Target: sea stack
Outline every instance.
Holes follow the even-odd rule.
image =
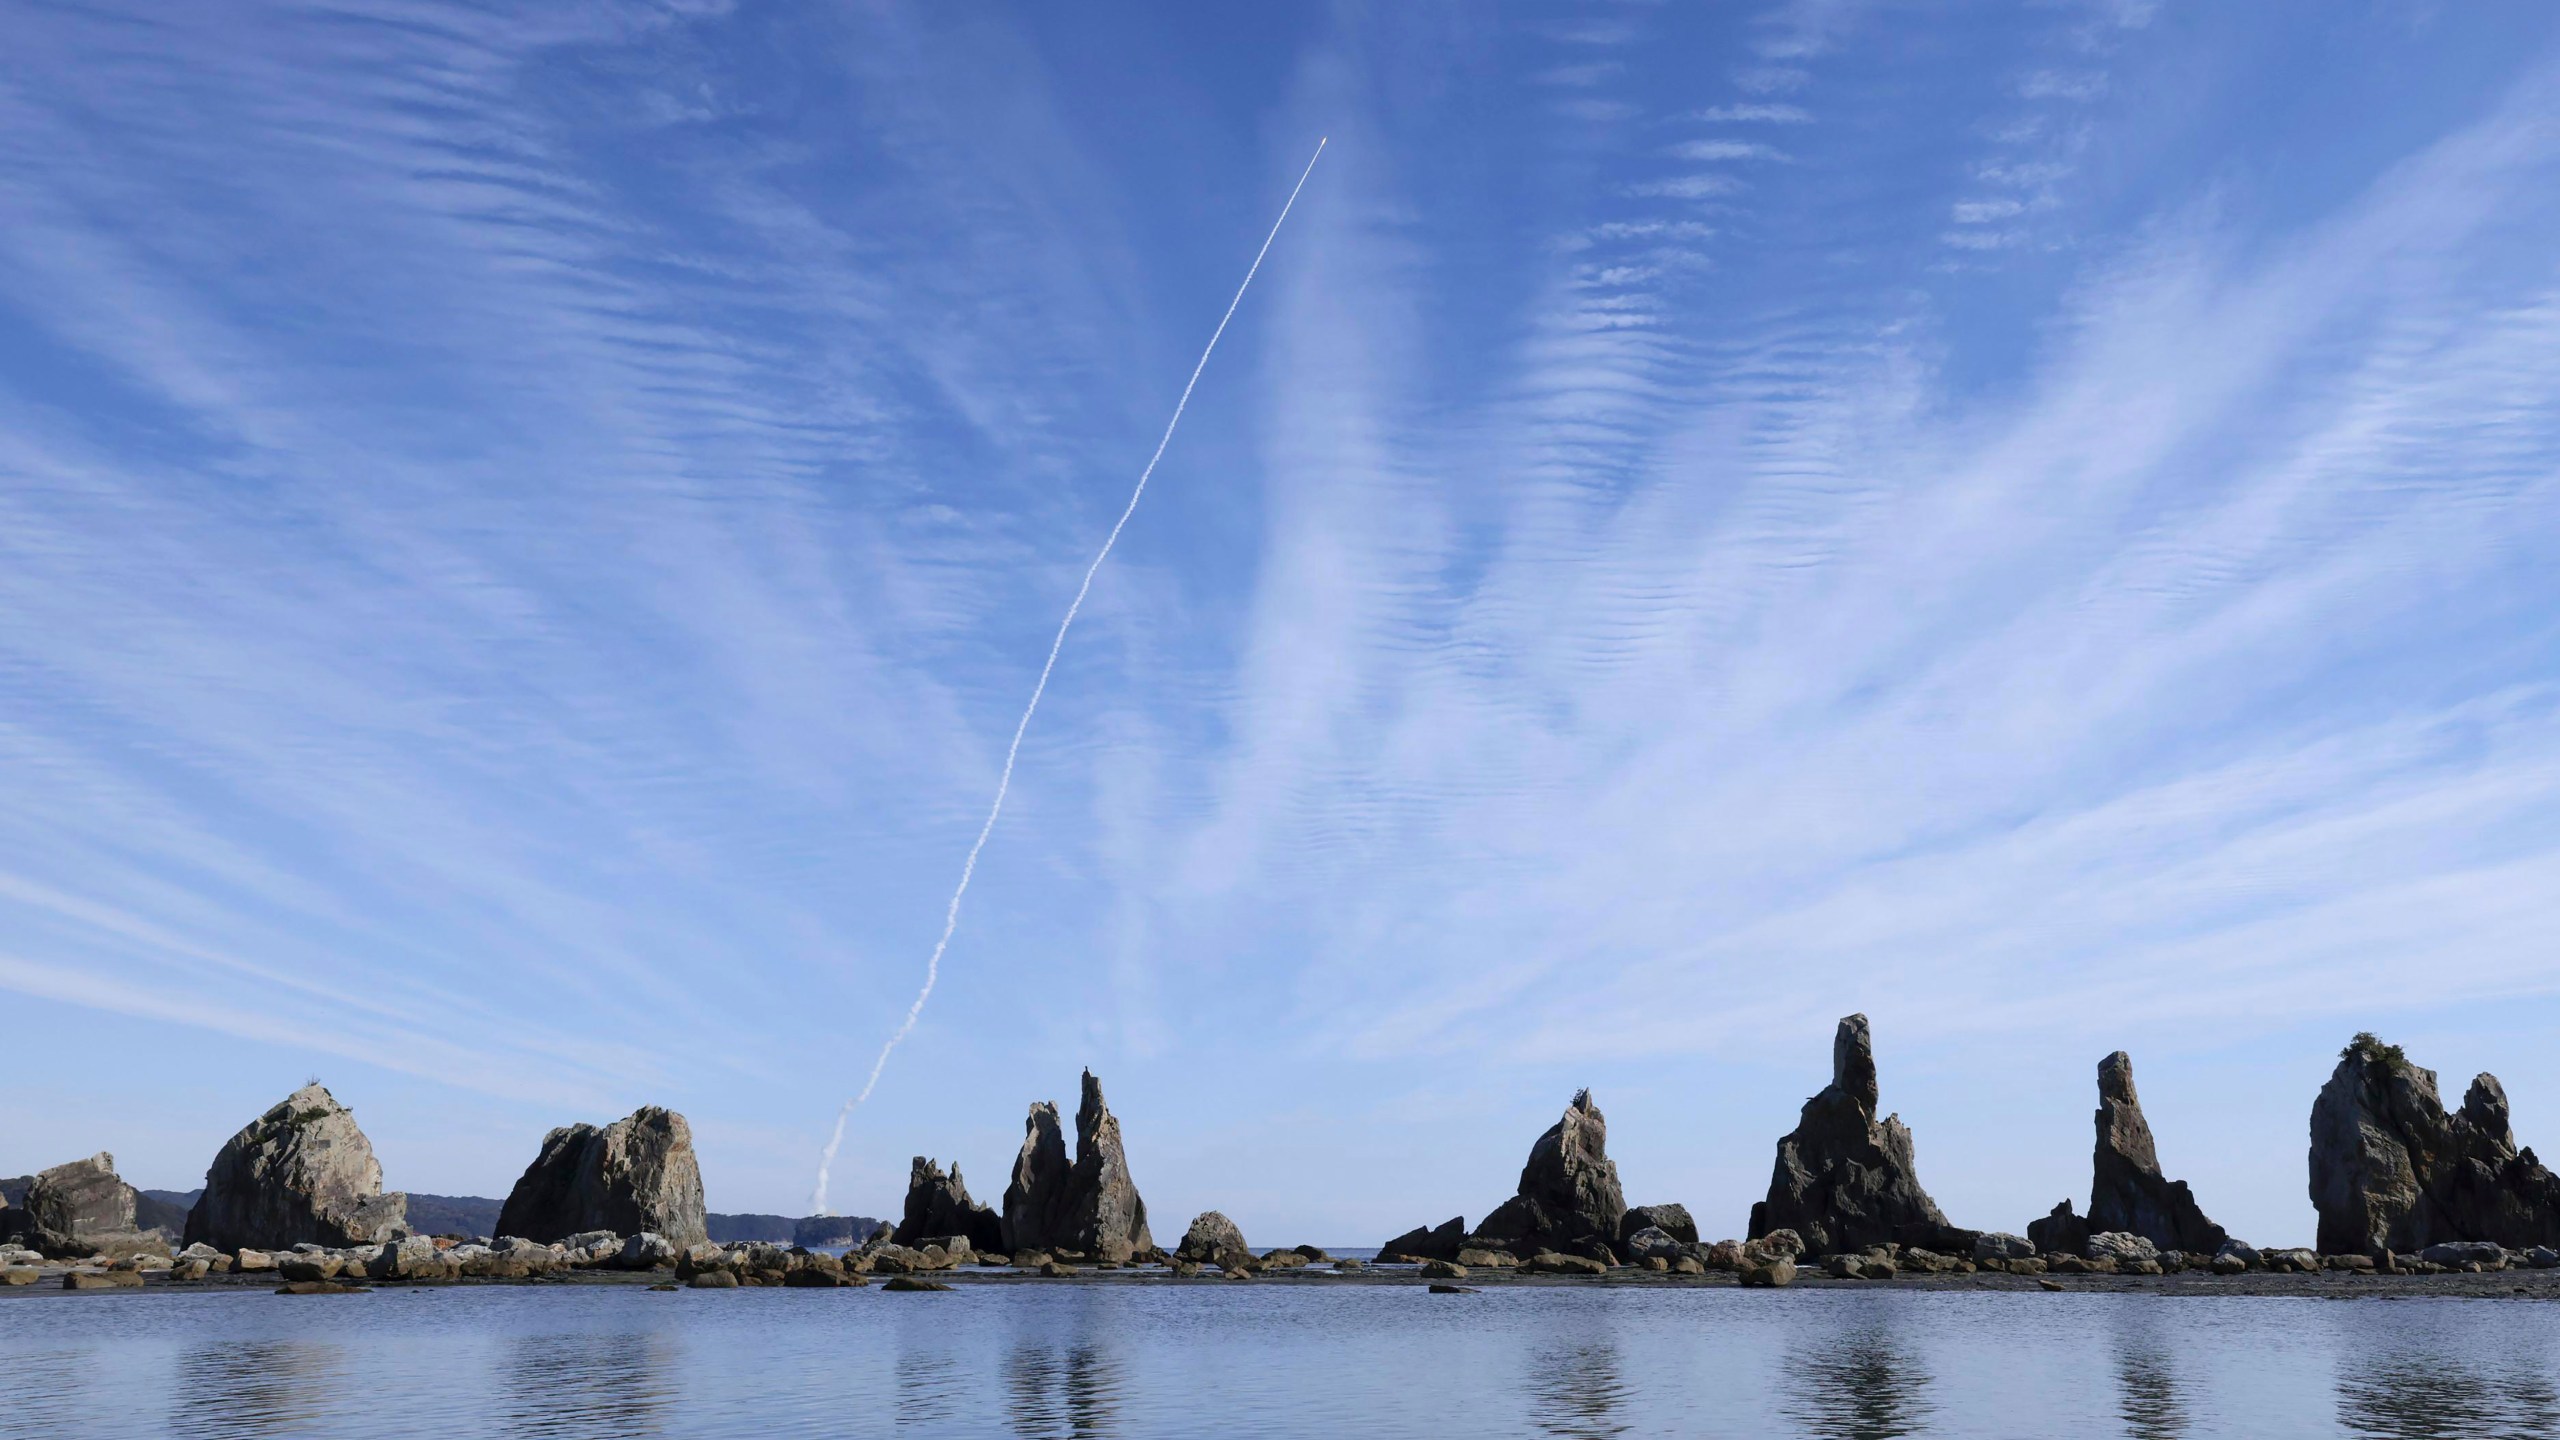
[[[621,1236],[653,1232],[678,1249],[708,1240],[701,1177],[684,1116],[652,1105],[602,1128],[583,1123],[552,1130],[503,1205],[497,1223],[498,1234],[547,1243],[587,1231],[610,1231]]]
[[[1605,1249],[1618,1238],[1619,1221],[1626,1209],[1618,1174],[1606,1151],[1606,1121],[1587,1089],[1576,1092],[1558,1122],[1537,1139],[1520,1175],[1516,1193],[1481,1221],[1469,1243],[1482,1248],[1505,1250],[1524,1258],[1540,1250]]]
[[[1155,1247],[1145,1208],[1130,1171],[1117,1118],[1109,1111],[1096,1076],[1083,1072],[1074,1162],[1068,1164],[1057,1108],[1047,1101],[1033,1104],[1026,1119],[1026,1135],[1005,1198],[1001,1232],[1005,1247],[1013,1251],[1059,1249],[1117,1263]]]
[[[932,1238],[966,1236],[973,1251],[990,1254],[1003,1248],[1000,1219],[992,1208],[972,1201],[956,1162],[946,1176],[939,1164],[926,1156],[912,1158],[910,1184],[903,1213],[895,1232],[899,1244],[917,1246]]]
[[[2209,1256],[2218,1252],[2228,1235],[2204,1215],[2185,1181],[2166,1181],[2159,1166],[2152,1136],[2136,1092],[2129,1055],[2119,1050],[2101,1061],[2098,1068],[2100,1102],[2095,1115],[2096,1136],[2088,1227],[2094,1233],[2123,1232],[2141,1236],[2160,1248]]]
[[[1892,1242],[1969,1255],[1972,1233],[1950,1225],[1917,1180],[1912,1136],[1896,1115],[1876,1121],[1880,1090],[1867,1017],[1855,1013],[1840,1020],[1835,1034],[1832,1082],[1803,1105],[1798,1127],[1778,1143],[1773,1179],[1766,1199],[1753,1207],[1748,1228],[1755,1238],[1785,1228],[1796,1232],[1811,1255],[1831,1254]]]
[[[136,1192],[117,1175],[112,1154],[104,1153],[50,1168],[35,1175],[26,1195],[26,1230],[38,1248],[52,1254],[87,1254],[108,1243],[137,1240]]]
[[[2410,1062],[2400,1049],[2361,1032],[2346,1048],[2310,1112],[2309,1194],[2318,1214],[2317,1249],[2324,1254],[2410,1253],[2444,1242],[2491,1241],[2511,1249],[2560,1244],[2560,1180],[2513,1137],[2507,1098],[2497,1077],[2484,1073],[2472,1080],[2460,1111],[2448,1116],[2440,1100],[2435,1073]]]
[[[226,1142],[207,1172],[204,1191],[187,1218],[184,1240],[224,1249],[285,1249],[302,1242],[335,1247],[383,1243],[406,1231],[406,1195],[382,1191],[382,1169],[351,1112],[316,1082],[292,1093]]]

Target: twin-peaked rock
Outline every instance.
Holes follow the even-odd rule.
[[[2361,1033],[2346,1049],[2310,1113],[2309,1194],[2318,1213],[2317,1247],[2321,1253],[2415,1252],[2444,1241],[2491,1241],[2511,1249],[2560,1244],[2560,1179],[2514,1141],[2506,1094],[2495,1076],[2483,1073],[2472,1081],[2459,1112],[2445,1113],[2434,1072],[2411,1064],[2398,1048]]]
[[[1155,1247],[1144,1205],[1131,1176],[1117,1120],[1106,1106],[1098,1080],[1088,1071],[1083,1073],[1075,1161],[1068,1163],[1056,1106],[1048,1101],[1032,1104],[1026,1122],[1026,1134],[1004,1201],[1001,1232],[1004,1248],[1012,1251],[1062,1249],[1106,1260],[1123,1261]]]

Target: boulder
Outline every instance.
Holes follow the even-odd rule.
[[[303,1242],[335,1247],[379,1243],[406,1230],[406,1195],[383,1192],[381,1167],[353,1115],[316,1082],[294,1092],[234,1135],[219,1151],[207,1173],[204,1190],[187,1217],[184,1240],[225,1249],[286,1249]]]
[[[1520,1261],[1510,1251],[1463,1247],[1455,1255],[1455,1263],[1472,1268],[1504,1269],[1517,1267]]]
[[[1466,1227],[1462,1216],[1454,1217],[1437,1227],[1416,1227],[1381,1246],[1377,1258],[1382,1262],[1392,1263],[1430,1259],[1456,1259],[1459,1251],[1466,1246]]]
[[[1718,1241],[1707,1247],[1701,1257],[1703,1268],[1727,1272],[1739,1272],[1748,1262],[1746,1249],[1742,1242],[1730,1238]]]
[[[2057,1204],[2048,1216],[2030,1223],[2027,1233],[2034,1252],[2047,1255],[2056,1253],[2079,1255],[2084,1251],[2092,1232],[2087,1221],[2077,1215],[2070,1200],[2066,1199]]]
[[[2316,1247],[2323,1253],[2379,1255],[2453,1241],[2489,1241],[2513,1250],[2560,1243],[2560,1179],[2514,1141],[2507,1097],[2496,1077],[2484,1073],[2473,1079],[2459,1111],[2447,1115],[2439,1098],[2435,1073],[2412,1064],[2401,1051],[2364,1032],[2349,1043],[2312,1109],[2309,1193],[2319,1216]]]
[[[627,1237],[611,1263],[617,1270],[634,1271],[672,1267],[681,1248],[655,1233],[645,1231]]]
[[[1623,1242],[1647,1227],[1661,1230],[1675,1240],[1692,1245],[1699,1243],[1699,1233],[1694,1220],[1684,1206],[1678,1203],[1632,1207],[1621,1216],[1616,1238]]]
[[[26,1234],[35,1247],[56,1255],[91,1254],[109,1241],[130,1241],[136,1233],[136,1192],[117,1175],[112,1154],[104,1153],[53,1167],[35,1175],[26,1193]]]
[[[946,1176],[937,1161],[920,1155],[912,1159],[909,1188],[902,1217],[897,1226],[897,1235],[912,1244],[915,1237],[966,1236],[974,1250],[994,1251],[1004,1248],[1001,1217],[991,1208],[972,1200],[956,1162]]]
[[[1984,1232],[1976,1237],[1972,1257],[1977,1263],[1989,1260],[2017,1260],[2035,1258],[2040,1252],[2040,1247],[2029,1239],[2004,1232]]]
[[[1741,1286],[1759,1288],[1778,1288],[1790,1285],[1796,1276],[1796,1266],[1791,1258],[1781,1255],[1749,1264],[1738,1275]]]
[[[2505,1269],[2509,1259],[2503,1247],[2492,1242],[2464,1241],[2460,1242],[2442,1242],[2425,1247],[2419,1254],[2422,1260],[2452,1270],[2476,1267],[2482,1271]]]
[[[665,1108],[649,1106],[601,1128],[584,1123],[553,1129],[501,1207],[497,1232],[545,1242],[583,1231],[653,1234],[678,1247],[708,1239],[701,1179],[686,1118]]]
[[[1912,1136],[1896,1115],[1876,1120],[1880,1092],[1868,1022],[1862,1014],[1841,1019],[1834,1038],[1832,1082],[1803,1105],[1798,1127],[1780,1141],[1768,1197],[1753,1207],[1749,1229],[1758,1234],[1782,1227],[1796,1230],[1815,1253],[1858,1250],[1880,1243],[1917,1244],[1955,1253],[1970,1252],[1972,1233],[1950,1225],[1917,1180]]]
[[[2127,1232],[2099,1232],[2089,1236],[2083,1253],[2091,1260],[2114,1259],[2121,1266],[2130,1261],[2157,1262],[2159,1249],[2147,1238]]]
[[[1623,1246],[1624,1252],[1638,1260],[1659,1259],[1667,1263],[1687,1254],[1687,1246],[1659,1227],[1648,1226],[1627,1237]]]
[[[1221,1212],[1209,1211],[1200,1214],[1189,1226],[1174,1253],[1176,1259],[1198,1263],[1213,1262],[1222,1252],[1248,1249],[1239,1227]]]
[[[1425,1278],[1451,1280],[1463,1280],[1469,1278],[1470,1273],[1467,1267],[1450,1261],[1429,1258],[1422,1263],[1419,1271]]]
[[[1482,1220],[1470,1238],[1473,1245],[1528,1254],[1542,1248],[1562,1250],[1582,1241],[1616,1239],[1626,1207],[1615,1166],[1606,1153],[1606,1122],[1587,1089],[1576,1093],[1558,1122],[1537,1139],[1521,1173],[1515,1195]]]
[[[2204,1215],[2185,1182],[2165,1180],[2158,1163],[2154,1142],[2136,1092],[2129,1056],[2120,1050],[2101,1060],[2098,1069],[2099,1106],[2095,1114],[2096,1137],[2089,1222],[2092,1232],[2126,1232],[2142,1236],[2159,1248],[2212,1253],[2226,1237],[2224,1230]]]

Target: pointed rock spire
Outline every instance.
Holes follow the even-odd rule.
[[[1614,1243],[1626,1207],[1617,1171],[1606,1153],[1606,1122],[1587,1088],[1576,1093],[1558,1121],[1537,1139],[1520,1175],[1516,1194],[1481,1221],[1474,1239],[1486,1248],[1505,1249],[1525,1257],[1539,1249],[1565,1250],[1581,1242]]]
[[[1917,1181],[1912,1136],[1895,1115],[1875,1120],[1880,1094],[1868,1020],[1860,1013],[1841,1019],[1833,1042],[1833,1081],[1804,1104],[1798,1127],[1778,1143],[1773,1179],[1766,1199],[1753,1207],[1749,1229],[1755,1238],[1779,1229],[1794,1229],[1811,1254],[1837,1253],[1892,1242],[1970,1255],[1972,1233],[1950,1225]]]
[[[930,1239],[954,1236],[966,1237],[973,1251],[992,1252],[1002,1248],[1001,1222],[992,1208],[972,1201],[957,1163],[946,1175],[935,1160],[919,1155],[912,1158],[910,1184],[904,1210],[894,1232],[899,1243],[915,1247]]]
[[[2096,1136],[2088,1229],[2097,1233],[2124,1232],[2142,1236],[2157,1247],[2207,1255],[2217,1252],[2227,1237],[2225,1231],[2204,1215],[2185,1182],[2165,1180],[2158,1163],[2154,1141],[2136,1093],[2129,1054],[2118,1050],[2101,1061],[2097,1070],[2100,1101],[2095,1117]]]
[[[1056,1104],[1041,1100],[1030,1105],[1026,1118],[1025,1135],[1004,1199],[1001,1227],[1005,1249],[1013,1251],[1045,1249],[1054,1244],[1053,1233],[1072,1173]]]

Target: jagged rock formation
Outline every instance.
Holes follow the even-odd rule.
[[[1221,1212],[1209,1211],[1198,1215],[1188,1228],[1174,1254],[1176,1260],[1197,1263],[1220,1263],[1224,1256],[1250,1253],[1239,1227]]]
[[[620,1236],[652,1232],[678,1248],[707,1240],[707,1226],[701,1179],[686,1119],[675,1112],[651,1105],[602,1128],[582,1123],[552,1130],[500,1209],[497,1234],[550,1243],[583,1232],[608,1231]]]
[[[1945,1253],[1969,1254],[1973,1233],[1950,1225],[1918,1182],[1911,1134],[1895,1115],[1875,1120],[1880,1093],[1867,1017],[1857,1013],[1840,1020],[1835,1036],[1833,1081],[1804,1104],[1797,1129],[1779,1141],[1769,1197],[1752,1208],[1749,1231],[1756,1237],[1784,1227],[1798,1232],[1812,1255],[1838,1253],[1888,1243],[1918,1246]]]
[[[2087,1222],[2092,1233],[2125,1232],[2143,1237],[2162,1249],[2209,1255],[2218,1251],[2228,1234],[2204,1215],[2185,1181],[2166,1181],[2159,1166],[2152,1136],[2136,1092],[2129,1055],[2118,1050],[2101,1061],[2098,1068],[2100,1103],[2094,1117],[2096,1130],[2091,1201]]]
[[[1401,1257],[1422,1260],[1438,1259],[1454,1262],[1459,1251],[1468,1245],[1466,1227],[1462,1216],[1456,1216],[1437,1227],[1417,1227],[1393,1239],[1380,1248],[1378,1258],[1382,1261],[1393,1261]]]
[[[1026,1135],[1006,1194],[1001,1229],[1003,1248],[1010,1250],[1066,1250],[1104,1260],[1122,1261],[1155,1247],[1144,1205],[1131,1176],[1117,1120],[1105,1103],[1098,1080],[1089,1071],[1083,1072],[1075,1160],[1068,1166],[1056,1106],[1047,1102],[1033,1104],[1026,1121]]]
[[[2075,1212],[2072,1202],[2065,1198],[2045,1218],[2031,1222],[2027,1228],[2028,1237],[2037,1254],[2063,1254],[2077,1256],[2083,1253],[2092,1233],[2089,1222]]]
[[[2458,1113],[2444,1112],[2434,1075],[2367,1033],[2350,1042],[2314,1104],[2310,1119],[2309,1190],[2318,1215],[2317,1248],[2323,1254],[2415,1253],[2434,1243],[2487,1240],[2511,1248],[2560,1244],[2560,1179],[2514,1141],[2507,1098],[2496,1077],[2484,1073],[2473,1079]]]
[[[382,1168],[352,1114],[316,1082],[295,1092],[242,1129],[223,1146],[207,1172],[204,1191],[187,1217],[184,1240],[225,1249],[285,1249],[301,1242],[336,1247],[382,1243],[406,1231],[406,1195],[382,1192]]]
[[[952,1236],[965,1236],[974,1251],[989,1252],[1002,1247],[1001,1221],[994,1210],[971,1199],[956,1162],[946,1176],[937,1162],[920,1155],[912,1159],[909,1191],[896,1233],[901,1244],[920,1245],[926,1240]]]
[[[1469,1242],[1473,1246],[1527,1256],[1542,1250],[1564,1251],[1578,1242],[1597,1240],[1604,1245],[1617,1239],[1626,1207],[1617,1173],[1606,1153],[1606,1121],[1586,1089],[1575,1095],[1558,1122],[1537,1140],[1522,1171],[1516,1193],[1480,1222]]]
[[[1699,1233],[1694,1219],[1682,1204],[1664,1204],[1635,1207],[1626,1211],[1619,1222],[1619,1237],[1622,1242],[1630,1239],[1637,1233],[1649,1227],[1661,1230],[1673,1240],[1692,1245],[1699,1244]]]
[[[1004,1249],[1014,1252],[1048,1249],[1052,1244],[1052,1232],[1072,1175],[1056,1104],[1043,1101],[1031,1104],[1026,1119],[1026,1133],[1005,1196],[1000,1224]]]

